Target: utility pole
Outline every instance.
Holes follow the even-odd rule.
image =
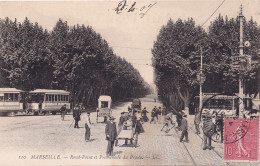
[[[202,74],[202,65],[203,61],[202,54],[202,48],[200,48],[200,75],[199,73],[200,77],[200,84],[199,82],[200,88],[200,92],[199,107],[199,111],[201,111],[202,107],[202,101],[203,103],[202,96],[202,84],[203,86],[202,76],[203,72]]]
[[[239,18],[240,22],[240,38],[239,53],[240,59],[239,57],[240,65],[240,72],[242,72],[243,69],[242,62],[245,58],[243,52],[243,47],[244,49],[243,42],[243,21],[244,17],[242,13],[242,5],[241,3],[240,10]],[[244,87],[243,83],[244,85],[243,79],[241,74],[239,76],[239,118],[242,118],[243,117],[244,109],[243,99],[244,97]]]

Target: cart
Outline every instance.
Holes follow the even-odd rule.
[[[97,115],[96,120],[97,124],[98,122],[99,117],[103,117],[104,118],[104,122],[106,122],[109,116],[111,116],[112,113],[111,108],[112,104],[112,100],[110,96],[103,95],[99,97],[98,102],[98,108],[96,109]]]
[[[119,140],[123,140],[127,139],[130,140],[131,144],[132,142],[132,147],[136,147],[135,148],[137,147],[138,138],[136,134],[135,135],[136,124],[133,128],[132,123],[132,121],[129,121],[127,125],[128,126],[130,126],[125,128],[127,129],[122,129],[118,135],[115,143],[115,146],[118,146],[118,142]]]
[[[137,110],[135,111],[141,112],[141,103],[140,99],[133,99],[131,106],[132,110]]]

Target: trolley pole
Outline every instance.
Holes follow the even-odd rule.
[[[244,48],[243,43],[243,21],[244,17],[242,13],[242,6],[241,4],[239,17],[240,23],[240,39],[239,52],[240,60],[239,58],[240,66],[240,72],[242,72],[243,65],[242,62],[244,59],[245,58],[243,52],[243,46]],[[243,98],[244,100],[244,87],[243,83],[244,85],[243,79],[241,73],[239,76],[239,118],[242,118],[243,117],[244,109]]]

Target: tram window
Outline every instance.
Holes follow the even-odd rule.
[[[64,95],[61,95],[61,101],[64,101]]]
[[[57,101],[57,95],[54,95],[55,99],[54,101]]]
[[[68,101],[68,96],[66,96],[68,95],[64,96],[65,101]]]
[[[14,93],[14,101],[18,101],[18,100],[19,96],[18,98],[19,94],[18,93]]]
[[[46,99],[44,100],[49,101],[49,96],[50,95],[46,94]]]
[[[60,95],[57,95],[57,101],[62,101],[60,99]]]
[[[225,108],[232,109],[232,103],[233,103],[232,99],[227,99],[229,100],[224,100],[224,102]]]
[[[218,100],[214,99],[210,100],[210,105],[213,109],[214,108],[218,107]]]
[[[0,96],[0,101],[3,101],[4,100],[4,96]]]
[[[13,97],[14,97],[12,93],[11,94],[9,93],[5,93],[4,96],[4,100],[7,101],[13,101]]]

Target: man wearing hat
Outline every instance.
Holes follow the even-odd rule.
[[[64,121],[66,110],[66,104],[65,104],[60,108],[62,121]]]
[[[187,119],[187,115],[183,115],[183,117],[181,121],[181,127],[182,133],[181,134],[180,141],[181,143],[185,135],[185,141],[188,142],[188,126]]]
[[[90,139],[90,131],[91,127],[90,116],[90,112],[87,112],[87,117],[85,125],[85,130],[86,128],[85,133],[85,140],[87,143]]]
[[[74,129],[75,128],[79,128],[78,123],[79,120],[80,122],[80,109],[79,105],[76,105],[73,112],[73,117],[75,121]]]
[[[212,117],[208,114],[210,113],[207,113],[203,120],[203,150],[209,149],[210,150],[214,148],[214,147],[211,146],[211,138],[214,133],[215,127],[214,123],[212,121]]]
[[[149,121],[148,116],[147,118],[147,113],[149,113],[146,109],[146,107],[144,107],[144,108],[141,112],[142,121],[145,122]]]
[[[113,149],[114,143],[117,137],[117,133],[116,124],[114,121],[115,118],[112,115],[109,119],[109,121],[108,121],[105,129],[106,139],[108,142],[106,154],[107,156],[111,156],[113,153]]]

